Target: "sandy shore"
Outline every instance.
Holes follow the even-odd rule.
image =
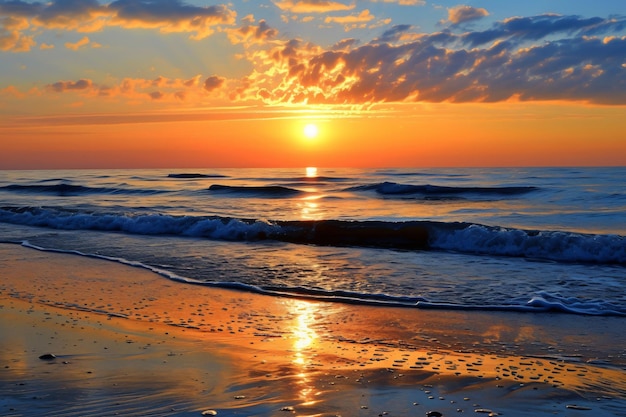
[[[298,415],[305,416],[424,416],[434,410],[445,416],[469,414],[519,416],[626,416],[626,320],[618,317],[585,317],[562,314],[535,314],[417,310],[352,305],[281,298],[177,283],[142,269],[75,255],[44,252],[0,243],[0,416],[69,416],[102,415],[199,416],[203,415],[248,416]],[[39,359],[46,354],[56,355],[54,359]]]

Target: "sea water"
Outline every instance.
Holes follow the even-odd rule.
[[[603,168],[395,169],[245,169],[0,171],[0,241],[41,249],[95,256],[152,270],[180,285],[204,285],[228,287],[274,295],[418,308],[506,310],[543,314],[626,315],[626,168]]]

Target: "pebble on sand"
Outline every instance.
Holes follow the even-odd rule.
[[[47,353],[40,356],[39,355],[39,359],[44,360],[51,360],[56,359],[56,355],[55,355],[51,353]]]
[[[589,407],[576,405],[574,404],[569,404],[565,406],[568,409],[579,410],[583,411],[588,410],[593,410]]]

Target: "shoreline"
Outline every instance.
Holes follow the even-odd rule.
[[[626,336],[621,333],[624,318],[499,312],[468,312],[365,306],[275,297],[172,282],[152,272],[109,261],[66,254],[36,251],[13,244],[0,244],[0,323],[2,356],[0,378],[0,415],[45,415],[202,415],[203,411],[214,410],[220,415],[407,415],[423,415],[432,409],[448,416],[464,412],[509,415],[626,415]],[[48,352],[58,356],[49,362],[38,357]]]

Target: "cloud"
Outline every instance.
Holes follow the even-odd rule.
[[[164,94],[162,92],[158,91],[156,91],[149,93],[149,96],[154,100],[160,100],[160,99],[164,98]]]
[[[236,16],[235,12],[222,5],[202,7],[187,5],[178,0],[117,0],[108,5],[107,9],[113,12],[113,21],[126,28],[144,28],[159,29],[162,33],[179,32],[185,32],[196,33],[191,37],[195,39],[202,39],[213,33],[212,26],[223,24],[233,24]]]
[[[626,17],[614,16],[607,18],[548,14],[506,19],[476,31],[470,26],[451,24],[439,32],[421,33],[413,25],[397,25],[380,32],[380,36],[366,43],[350,38],[326,47],[299,39],[285,40],[263,20],[257,21],[250,15],[243,18],[241,27],[224,29],[233,42],[242,44],[242,55],[254,69],[240,79],[197,75],[191,78],[170,78],[163,76],[152,79],[126,78],[105,85],[92,80],[58,81],[34,92],[22,93],[28,96],[65,94],[96,98],[151,103],[156,107],[168,103],[227,102],[231,105],[244,104],[317,104],[361,106],[389,102],[494,102],[512,100],[532,101],[547,100],[581,101],[590,103],[626,105],[626,35]],[[5,32],[0,32],[0,44],[18,50],[19,40],[45,8],[53,4],[70,6],[69,1],[26,7],[23,1],[0,2],[0,6],[14,8],[15,16],[3,18]],[[163,12],[179,2],[166,0],[154,1],[126,0],[126,4],[134,3],[159,8]],[[370,18],[369,11],[344,17],[354,21],[329,21],[333,23],[353,24]],[[72,45],[77,48],[91,44],[87,36]],[[142,22],[151,21],[139,8],[135,13]],[[294,6],[301,3],[321,5],[328,2],[290,2]],[[467,16],[453,18],[455,22],[467,22]],[[187,16],[181,21],[188,22],[190,16],[181,11],[179,16]],[[96,10],[86,2],[88,7],[76,10]],[[177,20],[175,15],[168,15],[171,23]],[[156,14],[154,20],[167,18]],[[112,3],[104,8],[110,13]],[[185,6],[197,11],[195,6]]]
[[[260,44],[277,36],[279,31],[269,26],[265,20],[261,20],[257,26],[253,25],[253,18],[249,17],[244,20],[244,25],[236,29],[228,29],[227,32],[228,36],[232,43],[236,44],[239,43],[247,43],[252,44],[256,43]]]
[[[66,91],[77,90],[86,90],[90,89],[93,85],[93,81],[86,79],[81,79],[77,81],[61,81],[48,85],[49,89],[55,92],[61,93]]]
[[[585,19],[574,16],[543,15],[527,18],[517,18],[501,21],[488,31],[455,34],[449,31],[408,36],[411,26],[397,26],[385,32],[381,38],[364,45],[349,43],[342,49],[326,49],[294,39],[250,56],[259,70],[247,79],[237,98],[260,99],[270,104],[287,103],[352,104],[367,105],[373,103],[415,101],[438,102],[493,102],[511,100],[570,100],[606,104],[626,104],[626,73],[624,55],[626,37],[590,36],[590,33],[611,33],[622,30],[624,19]],[[542,40],[541,44],[525,44],[530,40]]]
[[[223,77],[215,76],[210,76],[205,80],[204,85],[203,87],[206,91],[211,92],[219,88],[224,84],[225,80]]]
[[[338,16],[329,16],[325,18],[325,23],[331,23],[350,24],[368,22],[375,18],[367,8],[356,15]]]
[[[17,52],[30,50],[36,43],[31,35],[24,35],[26,30],[40,28],[87,33],[99,31],[106,27],[157,29],[163,33],[189,33],[192,39],[200,40],[214,33],[214,28],[220,25],[234,25],[236,17],[236,12],[223,5],[209,6],[194,6],[185,4],[178,0],[118,0],[106,5],[101,4],[95,0],[54,0],[48,3],[31,3],[21,0],[0,0],[0,50]]]
[[[13,97],[13,98],[22,99],[27,97],[27,94],[24,93],[20,91],[14,86],[9,86],[5,88],[0,90],[0,95],[9,95]]]
[[[48,28],[62,29],[66,30],[71,29],[76,29],[80,31],[93,31],[101,29],[104,21],[99,18],[106,16],[106,7],[101,5],[95,0],[55,0],[40,7],[33,15],[36,25]]]
[[[477,8],[469,6],[464,5],[460,5],[455,7],[448,9],[448,19],[451,23],[456,24],[462,23],[479,19],[489,15],[488,11],[483,8]]]
[[[160,76],[153,79],[131,78],[125,78],[113,85],[98,84],[89,79],[81,79],[74,81],[60,81],[46,85],[43,91],[33,90],[23,94],[14,87],[4,92],[10,92],[14,95],[20,94],[24,97],[32,95],[42,98],[46,92],[57,94],[76,94],[86,97],[114,100],[124,99],[134,103],[145,101],[156,101],[164,103],[184,101],[190,99],[200,100],[207,91],[211,92],[218,89],[227,81],[223,77],[209,76],[201,87],[200,84],[201,75],[197,75],[189,79],[171,78]]]
[[[279,1],[274,1],[275,5],[282,10],[294,13],[320,13],[351,10],[355,8],[355,4],[345,4],[337,1],[319,0],[283,0]]]
[[[606,32],[616,32],[624,29],[626,19],[604,19],[599,17],[587,18],[582,18],[578,16],[544,15],[525,17],[514,17],[495,24],[490,30],[470,32],[463,36],[463,40],[471,46],[478,46],[498,40],[513,39],[517,42],[526,41],[537,41],[546,37],[564,34],[568,36],[589,36]]]
[[[382,42],[396,42],[402,39],[403,35],[409,31],[413,28],[411,25],[403,24],[401,25],[395,25],[390,29],[385,31],[382,35],[377,41]]]
[[[0,51],[22,52],[26,52],[36,45],[33,35],[24,35],[23,31],[27,29],[29,25],[26,19],[18,17],[7,16],[9,17],[0,17]]]
[[[71,43],[69,42],[65,43],[65,47],[72,50],[76,51],[81,48],[83,47],[90,46],[93,48],[98,48],[102,46],[98,43],[90,41],[89,37],[85,36],[75,43]],[[43,44],[40,49],[50,49],[50,46]]]
[[[426,4],[425,0],[370,0],[371,2],[376,3],[382,2],[383,3],[394,3],[405,6],[424,5]]]

